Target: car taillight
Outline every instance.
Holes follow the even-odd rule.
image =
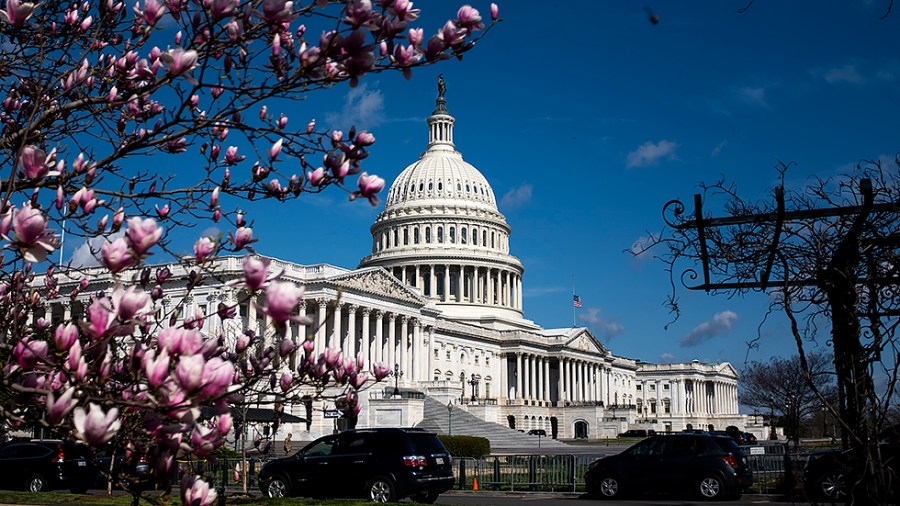
[[[731,455],[724,455],[723,458],[728,465],[734,469],[737,469],[737,463],[735,458]]]
[[[427,465],[426,457],[422,456],[404,456],[403,459],[406,467],[423,467]]]
[[[65,455],[61,444],[57,446],[57,452],[55,456],[50,460],[53,462],[64,462],[65,458]]]

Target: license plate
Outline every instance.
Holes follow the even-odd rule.
[[[441,457],[436,457],[436,459],[435,459],[437,464],[444,464],[444,459]]]
[[[86,467],[87,463],[86,461],[78,461],[78,467]]]

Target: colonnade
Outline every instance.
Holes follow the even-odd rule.
[[[520,273],[510,270],[478,266],[437,264],[422,264],[392,268],[392,273],[403,282],[420,289],[424,295],[435,298],[443,302],[453,302],[492,305],[522,310],[522,278]]]
[[[512,379],[508,376],[509,364],[505,357],[501,367],[501,388],[510,401],[520,400],[564,403],[569,402],[603,402],[603,386],[602,375],[604,368],[603,364],[585,360],[565,357],[553,358],[535,354],[514,352],[515,366]],[[551,364],[554,364],[555,376],[551,372]],[[555,380],[556,386],[555,396],[552,388]]]
[[[739,414],[737,384],[731,382],[711,380],[678,379],[671,382],[672,408],[673,413],[690,415],[697,414]]]

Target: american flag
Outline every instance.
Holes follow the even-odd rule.
[[[573,295],[573,307],[576,308],[582,308],[582,302],[580,297],[576,295]]]

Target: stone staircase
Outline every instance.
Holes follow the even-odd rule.
[[[541,448],[562,448],[568,445],[547,437],[540,437],[526,434],[499,424],[486,421],[454,405],[452,409],[452,434],[484,437],[490,441],[492,452],[496,450],[507,450]],[[424,404],[424,417],[417,427],[440,434],[448,434],[448,409],[446,405],[430,397],[426,397]]]

